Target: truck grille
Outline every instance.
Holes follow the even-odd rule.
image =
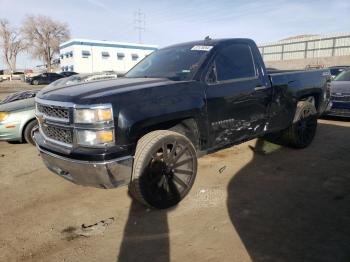
[[[336,96],[332,95],[331,98],[332,101],[349,102],[350,102],[350,96]]]
[[[47,117],[52,118],[63,120],[68,122],[69,120],[69,109],[64,107],[57,106],[45,105],[38,103],[37,104],[37,110],[41,113]]]
[[[73,134],[72,130],[54,126],[53,126],[45,124],[41,126],[41,128],[45,136],[56,141],[61,142],[67,144],[72,144],[73,142]]]

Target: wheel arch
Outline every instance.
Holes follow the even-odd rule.
[[[160,122],[149,125],[140,130],[135,138],[137,142],[142,136],[143,136],[150,132],[158,130],[166,130],[179,131],[180,127],[184,128],[189,132],[191,132],[191,134],[194,139],[194,141],[191,139],[194,144],[194,145],[197,150],[200,146],[200,140],[202,136],[204,135],[200,133],[199,123],[198,119],[197,119],[193,117],[181,117],[183,118],[174,119]],[[186,136],[188,136],[188,134],[182,132],[178,132]]]
[[[301,101],[308,101],[314,105],[318,113],[319,111],[320,113],[321,99],[321,94],[316,92],[315,92],[313,93],[312,93],[299,97],[298,102]]]

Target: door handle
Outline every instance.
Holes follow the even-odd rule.
[[[259,85],[255,87],[254,90],[257,91],[266,89],[266,86],[262,85]]]

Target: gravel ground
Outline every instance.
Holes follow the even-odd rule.
[[[35,148],[26,144],[11,144],[0,142],[0,261],[182,261],[350,261],[350,136],[350,121],[320,120],[317,136],[309,148],[302,150],[287,149],[259,140],[255,140],[200,158],[197,179],[189,195],[175,208],[168,210],[150,210],[131,200],[126,187],[110,190],[81,187],[70,183],[49,172],[43,165]]]

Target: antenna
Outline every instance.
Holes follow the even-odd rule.
[[[134,13],[134,16],[135,30],[138,30],[138,37],[139,43],[142,43],[142,31],[145,31],[145,18],[146,18],[144,13],[139,9],[138,10],[138,11]]]

